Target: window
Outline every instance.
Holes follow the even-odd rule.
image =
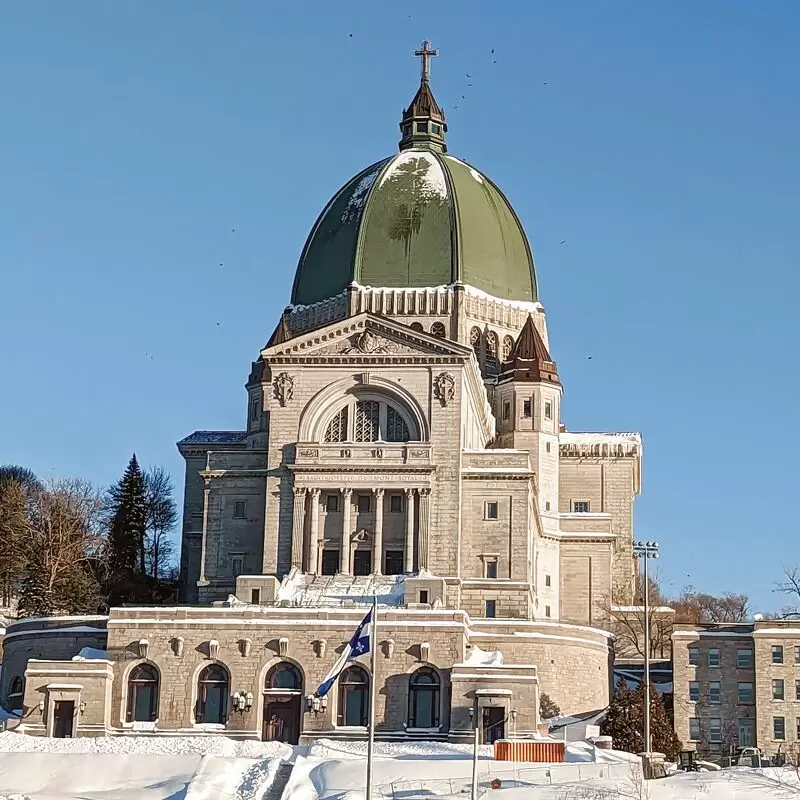
[[[532,399],[524,399],[523,402],[523,417],[529,418],[532,417]]]
[[[771,658],[773,664],[783,664],[783,646],[779,645],[773,645],[771,648]]]
[[[795,698],[796,700],[800,700],[800,680],[796,680],[795,683]]]
[[[371,508],[371,496],[367,494],[359,494],[357,497],[357,508],[359,513],[366,513],[370,512]]]
[[[441,135],[441,125],[440,125],[436,123],[431,123],[432,132],[437,135]]]
[[[545,504],[545,509],[546,511],[550,511],[551,510],[551,506],[550,501],[546,501]]]
[[[492,600],[485,600],[485,618],[495,618],[496,614],[496,601]]]
[[[428,133],[428,121],[420,121],[416,123],[416,129],[417,133]]]
[[[446,332],[445,325],[440,322],[436,322],[431,325],[430,334],[435,337],[440,338],[446,338]]]
[[[695,741],[701,738],[700,722],[699,718],[689,718],[689,739]]]
[[[244,555],[231,555],[231,571],[233,576],[236,577],[244,573]]]
[[[718,743],[722,741],[722,727],[720,718],[709,718],[709,741],[712,743]]]
[[[753,692],[753,682],[739,682],[737,685],[737,702],[740,704],[752,704],[754,695]]]
[[[781,701],[785,699],[784,683],[784,679],[772,679],[772,699]]]
[[[389,575],[396,575],[403,574],[404,570],[404,554],[402,550],[386,550],[384,558],[384,574]]]
[[[503,339],[502,348],[502,360],[505,364],[510,361],[512,351],[513,351],[514,342],[511,336],[506,335]]]
[[[356,549],[353,555],[353,576],[367,576],[371,574],[372,570],[372,554],[371,550],[363,549]]]
[[[709,648],[708,653],[708,668],[719,668],[721,663],[720,658],[720,650],[717,648]]]
[[[369,683],[369,678],[365,670],[359,666],[350,666],[342,675],[339,681],[338,725],[345,726],[363,727],[367,725],[368,717]]]
[[[545,608],[545,617],[548,617],[548,619],[551,615],[551,607],[548,605],[546,605]]]
[[[298,669],[293,664],[286,662],[281,662],[270,669],[266,679],[266,688],[271,689],[281,689],[291,691],[302,691],[302,680]]]
[[[156,720],[158,711],[159,677],[157,670],[153,665],[143,663],[136,666],[131,672],[128,681],[127,711],[126,718],[129,723],[139,721],[152,722]]]
[[[409,681],[409,695],[408,728],[415,728],[430,729],[439,727],[440,689],[440,682],[438,674],[435,670],[424,667],[411,674]]]
[[[403,509],[403,496],[400,494],[390,494],[389,497],[389,513],[402,513]]]
[[[350,441],[361,442],[405,442],[411,439],[410,429],[404,416],[394,406],[379,400],[364,399],[352,401],[336,412],[329,420],[325,432],[324,441],[329,443]]]
[[[548,573],[545,576],[545,586],[550,588],[551,584],[551,577]]]
[[[573,501],[573,513],[589,513],[590,505],[589,501]]]
[[[546,452],[549,453],[551,452],[551,444],[550,442],[546,442]]]
[[[699,648],[695,647],[688,647],[689,661],[689,666],[700,666],[700,657]]]
[[[227,717],[227,701],[229,693],[229,679],[227,670],[219,664],[212,664],[205,668],[200,674],[198,682],[198,694],[196,706],[195,719],[197,723],[216,724],[225,724]]]
[[[511,403],[508,401],[503,401],[503,420],[510,420],[511,414]]]
[[[494,501],[490,501],[485,503],[485,519],[490,520],[498,520],[498,502]]]
[[[254,423],[257,422],[259,415],[259,401],[257,397],[252,398],[251,411],[251,419]]]
[[[552,404],[550,401],[546,401],[544,405],[544,419],[552,419]]]
[[[473,327],[470,332],[470,347],[472,348],[476,358],[480,365],[481,359],[481,340],[482,338],[480,329]]]
[[[338,494],[326,494],[325,507],[327,513],[335,513],[339,511],[339,499],[340,499]]]
[[[718,681],[709,682],[709,704],[721,704],[721,683]]]
[[[800,646],[795,646],[795,665],[800,665]]]
[[[497,373],[498,369],[498,338],[496,333],[489,331],[486,336],[486,348],[485,369],[487,374],[492,375]]]
[[[260,589],[256,588],[251,590],[251,604],[256,605],[260,604]]]
[[[429,590],[419,590],[419,603],[424,604],[428,604],[429,600]]]
[[[737,668],[750,669],[753,667],[753,653],[752,649],[739,649],[737,652]]]
[[[14,676],[10,683],[7,697],[9,708],[13,710],[22,710],[24,701],[24,682],[23,678],[19,676]]]
[[[247,504],[247,500],[237,500],[234,504],[234,519],[246,519]]]
[[[339,565],[339,555],[340,551],[337,549],[323,549],[322,554],[321,573],[324,575],[334,575],[337,573]]]
[[[776,716],[777,717],[773,717],[773,738],[776,740],[785,740],[785,718],[781,716],[780,717]]]
[[[689,683],[689,700],[692,702],[698,702],[700,698],[700,685],[698,681],[693,681]]]
[[[498,568],[498,564],[496,559],[490,559],[485,562],[485,566],[486,578],[490,578],[494,579],[497,578]]]
[[[424,330],[422,324],[416,321],[411,323],[410,328],[418,332],[423,332]]]
[[[755,745],[754,728],[754,723],[752,719],[740,719],[738,722],[738,743],[739,747],[751,747]]]

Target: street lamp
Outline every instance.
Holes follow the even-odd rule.
[[[479,731],[478,718],[474,707],[469,707],[469,714],[473,729],[473,745],[472,768],[472,776],[470,800],[478,800],[478,759],[480,735]]]
[[[648,563],[649,559],[659,557],[659,543],[655,541],[636,541],[633,547],[633,555],[644,560],[644,629],[643,633],[645,645],[644,680],[645,695],[644,700],[644,734],[646,755],[650,757],[651,749],[650,714],[650,653],[649,596]]]

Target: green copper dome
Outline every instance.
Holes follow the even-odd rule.
[[[304,247],[296,273],[292,293],[292,304],[310,304],[341,293],[350,282],[376,287],[424,287],[450,284],[460,281],[503,299],[538,301],[534,263],[524,230],[504,194],[484,175],[462,161],[427,146],[412,147],[372,165],[351,179],[330,201],[318,219]]]

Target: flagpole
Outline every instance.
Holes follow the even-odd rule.
[[[376,673],[377,655],[377,595],[375,595],[373,601],[371,627],[369,644],[370,648],[370,669],[371,673],[370,692],[367,762],[365,800],[372,800],[373,778],[373,765],[375,718],[375,710],[377,690],[377,677]]]

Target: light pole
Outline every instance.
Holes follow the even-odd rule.
[[[633,553],[638,558],[642,558],[644,562],[644,632],[643,630],[645,648],[644,657],[644,735],[646,756],[651,755],[650,706],[650,636],[649,613],[649,593],[648,562],[650,558],[659,558],[659,543],[656,541],[634,542]]]
[[[480,736],[480,732],[478,722],[478,716],[473,706],[469,708],[469,714],[473,727],[473,745],[472,768],[472,776],[470,800],[478,800],[478,759]]]

